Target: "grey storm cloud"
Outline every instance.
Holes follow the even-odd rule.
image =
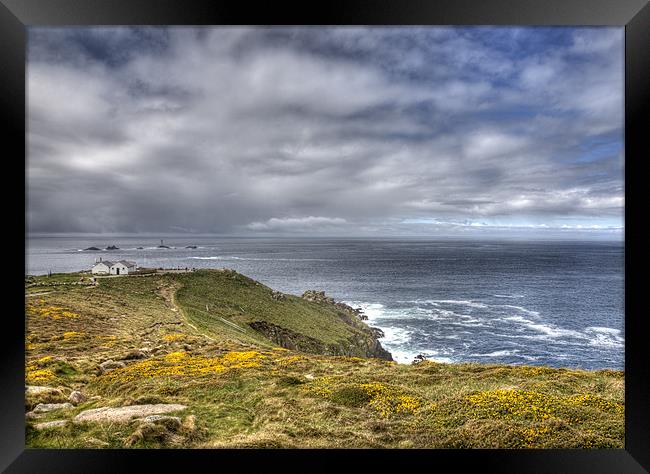
[[[623,31],[619,28],[136,28],[30,28],[27,65],[28,107],[27,215],[29,232],[171,232],[179,230],[212,233],[418,233],[463,228],[530,228],[621,229],[623,205]]]

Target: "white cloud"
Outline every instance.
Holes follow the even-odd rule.
[[[307,230],[311,231],[320,229],[336,227],[346,224],[346,220],[342,218],[337,218],[309,216],[305,217],[271,218],[264,222],[254,222],[247,225],[249,229],[257,231],[261,230],[268,231],[303,231]]]
[[[312,232],[374,228],[401,218],[483,223],[483,219],[512,217],[536,226],[561,215],[584,220],[584,225],[604,225],[600,220],[622,219],[622,150],[599,150],[597,145],[622,143],[622,55],[616,53],[623,37],[606,29],[576,30],[572,43],[519,56],[493,46],[475,31],[441,28],[267,29],[263,28],[157,29],[93,28],[74,33],[64,29],[30,29],[28,76],[28,209],[30,228],[41,231],[161,231],[177,228],[213,232],[293,230]],[[517,45],[530,33],[529,29],[492,29],[494,39]]]

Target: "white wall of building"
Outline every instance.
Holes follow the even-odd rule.
[[[118,262],[119,263],[116,263],[110,267],[110,272],[111,274],[120,275],[124,275],[129,273],[130,268],[123,264]],[[133,267],[131,267],[131,270],[133,270]]]
[[[99,262],[92,267],[92,274],[109,274],[110,272],[110,267],[103,262]]]

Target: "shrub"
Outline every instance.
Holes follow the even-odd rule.
[[[372,397],[369,392],[359,386],[353,385],[351,386],[345,386],[333,391],[330,396],[330,400],[341,405],[355,407],[360,407],[365,405],[371,401]]]

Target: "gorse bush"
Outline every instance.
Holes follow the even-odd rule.
[[[150,448],[169,447],[200,448],[229,447],[345,448],[623,448],[624,444],[624,372],[611,370],[591,371],[537,367],[478,364],[445,364],[426,360],[410,366],[368,356],[368,330],[360,320],[343,318],[338,307],[324,302],[313,303],[292,295],[274,299],[272,290],[233,271],[199,271],[191,273],[101,279],[97,287],[57,286],[38,299],[30,296],[26,305],[26,383],[31,386],[26,395],[25,410],[32,410],[40,403],[65,403],[73,390],[80,390],[86,398],[73,408],[28,416],[25,443],[32,448]],[[96,408],[175,403],[187,407],[171,416],[182,418],[181,428],[167,431],[160,423],[141,428],[139,420],[128,423],[67,423],[47,429],[35,429],[35,423],[70,419],[80,412]],[[254,323],[269,332],[256,332]],[[66,275],[67,280],[78,280],[80,276]]]

